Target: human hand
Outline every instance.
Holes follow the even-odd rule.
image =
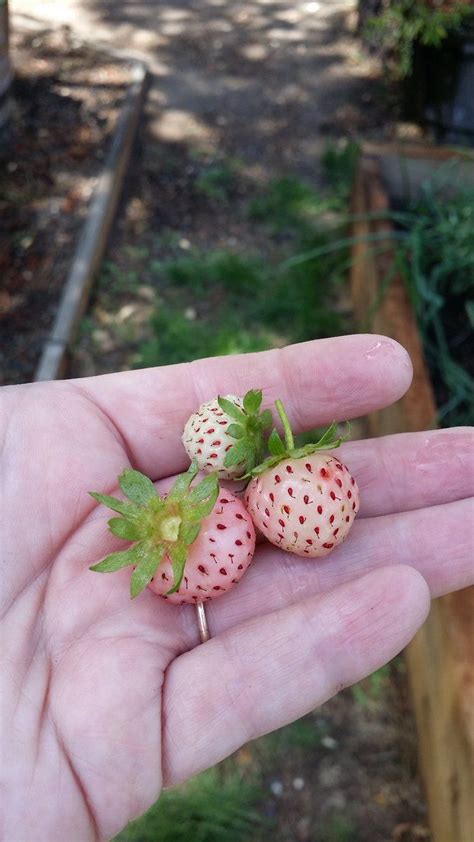
[[[129,598],[129,570],[102,577],[90,573],[89,566],[124,544],[106,531],[107,511],[88,496],[89,489],[114,494],[117,475],[129,464],[159,481],[188,467],[180,438],[184,422],[202,401],[227,392],[242,394],[250,387],[262,388],[268,405],[281,396],[296,431],[364,414],[397,400],[411,384],[411,365],[404,350],[391,340],[370,335],[318,341],[255,355],[204,360],[192,364],[69,381],[4,388],[0,393],[1,548],[4,571],[2,600],[3,704],[4,838],[10,842],[60,841],[79,842],[109,838],[156,800],[162,786],[172,785],[219,761],[247,741],[294,720],[382,665],[406,645],[427,615],[430,596],[467,586],[471,578],[469,537],[466,533],[473,479],[471,433],[466,429],[402,435],[344,444],[342,456],[361,488],[361,511],[347,542],[323,560],[307,561],[263,543],[240,586],[206,607],[212,640],[201,646],[193,606],[171,606],[147,590],[133,603]]]

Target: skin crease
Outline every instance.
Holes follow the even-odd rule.
[[[372,672],[403,648],[427,616],[430,590],[439,595],[472,582],[472,473],[467,461],[473,434],[467,429],[414,434],[344,444],[340,454],[360,485],[362,508],[347,541],[326,559],[307,562],[262,543],[242,583],[207,607],[212,640],[200,647],[193,607],[169,605],[148,590],[132,603],[128,597],[129,571],[101,577],[87,567],[124,544],[106,531],[109,514],[86,494],[90,489],[116,493],[117,475],[129,464],[159,481],[188,467],[180,440],[184,422],[201,403],[220,393],[244,394],[249,388],[264,388],[266,407],[281,397],[295,431],[365,414],[398,399],[410,385],[411,369],[405,350],[388,338],[360,335],[307,343],[277,351],[74,381],[7,387],[0,391],[0,538],[2,569],[2,808],[2,837],[17,842],[85,842],[108,839],[157,799],[161,786],[174,784],[220,760],[248,740],[298,718],[347,685]],[[446,471],[447,455],[458,468],[445,483],[436,479]]]

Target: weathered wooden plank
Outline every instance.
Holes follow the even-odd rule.
[[[119,198],[143,102],[147,71],[145,65],[137,63],[133,69],[133,78],[118,120],[113,139],[103,170],[95,189],[91,204],[62,293],[52,331],[46,343],[35,374],[36,381],[57,379],[63,375],[66,361],[66,354],[74,337],[79,320],[85,309],[94,277],[104,254]]]
[[[406,652],[419,738],[420,765],[426,791],[434,842],[474,842],[474,587],[434,601],[429,618]],[[408,349],[414,365],[414,380],[409,392],[397,404],[371,416],[368,423],[374,435],[422,430],[432,426],[435,418],[436,406],[416,322],[402,278],[394,274],[374,315],[371,329],[394,338]],[[391,249],[379,254],[368,243],[365,250],[357,243],[354,247],[354,262],[351,274],[354,309],[359,319],[364,318],[392,265]],[[388,195],[381,178],[380,162],[374,157],[363,156],[355,184],[353,207],[358,214],[381,212],[388,208]],[[368,233],[381,235],[390,230],[391,223],[386,220],[372,220],[369,226],[362,220],[354,222],[353,234],[356,238]],[[368,270],[364,282],[364,267]]]

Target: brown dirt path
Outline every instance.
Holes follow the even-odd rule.
[[[253,0],[245,3],[228,0],[171,0],[165,3],[148,0],[120,2],[113,0],[65,0],[59,4],[51,0],[41,4],[41,19],[71,25],[82,38],[105,41],[146,58],[153,78],[147,107],[151,132],[160,142],[197,144],[202,147],[219,145],[221,149],[266,170],[276,167],[314,178],[318,160],[326,135],[383,135],[391,131],[384,118],[383,99],[376,64],[364,57],[354,36],[355,3],[351,0]],[[14,15],[37,15],[39,7],[31,0],[15,0]]]

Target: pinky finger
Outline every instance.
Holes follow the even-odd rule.
[[[239,625],[178,658],[168,669],[164,690],[164,717],[163,750],[165,785],[175,784],[218,762],[245,743],[295,720],[324,702],[344,687],[358,681],[394,657],[410,640],[426,618],[429,608],[429,591],[424,579],[411,567],[382,568],[332,591]]]

